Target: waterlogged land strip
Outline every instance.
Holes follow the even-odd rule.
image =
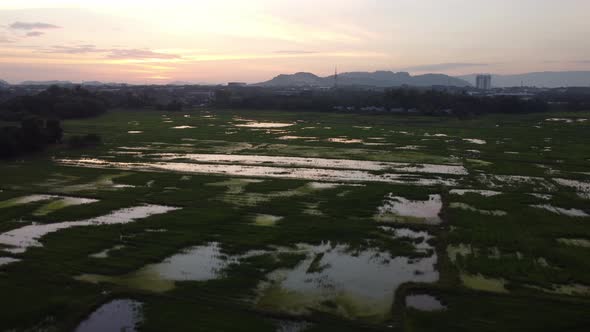
[[[163,153],[159,154],[146,155],[146,157],[154,157],[157,159],[165,161],[192,161],[202,163],[222,163],[252,165],[281,166],[322,168],[347,169],[356,170],[379,171],[390,171],[408,173],[442,174],[449,175],[468,175],[467,169],[460,165],[413,164],[405,163],[381,162],[360,160],[338,159],[312,158],[290,157],[255,155],[235,155],[213,154],[179,154]]]
[[[354,170],[341,170],[314,168],[294,168],[244,165],[216,164],[177,163],[169,162],[145,162],[141,163],[119,162],[97,159],[61,159],[56,162],[68,166],[113,169],[144,171],[157,171],[208,174],[238,176],[312,180],[317,181],[340,182],[376,182],[430,186],[440,185],[447,186],[457,186],[457,180],[453,179],[438,177],[427,178],[413,174],[394,174],[390,173],[380,174],[374,174],[366,171]]]
[[[0,235],[0,245],[8,246],[9,248],[3,250],[13,253],[24,253],[29,247],[40,247],[43,245],[38,241],[47,234],[74,227],[79,227],[123,224],[128,223],[155,215],[162,214],[179,209],[178,208],[158,205],[143,205],[135,207],[117,210],[107,215],[90,219],[78,221],[63,222],[48,224],[32,224],[1,234]]]

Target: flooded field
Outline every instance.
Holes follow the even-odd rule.
[[[409,200],[403,197],[397,197],[390,193],[384,202],[384,205],[379,207],[377,215],[374,217],[379,221],[386,222],[411,223],[440,224],[443,220],[439,216],[443,205],[441,195],[430,195],[428,200]]]
[[[87,149],[57,148],[28,159],[0,163],[0,247],[1,331],[364,331],[460,331],[509,331],[516,330],[567,331],[590,324],[587,310],[590,299],[590,162],[590,148],[585,139],[590,128],[590,114],[562,115],[539,114],[522,116],[503,115],[465,119],[408,116],[216,110],[113,112],[96,119],[64,122],[65,133],[99,133],[105,144]]]
[[[75,329],[75,332],[119,331],[132,332],[137,331],[137,327],[141,321],[142,317],[142,303],[131,300],[115,300],[103,305],[94,312]]]
[[[301,244],[297,245],[297,251],[305,254],[306,258],[292,269],[283,269],[274,271],[267,276],[268,281],[264,281],[258,286],[259,296],[256,302],[257,307],[269,310],[276,310],[296,314],[308,314],[313,310],[329,312],[343,317],[383,321],[389,318],[394,295],[397,288],[402,284],[410,281],[431,283],[438,280],[438,273],[435,269],[436,255],[419,259],[412,259],[405,257],[393,257],[389,254],[373,250],[357,250],[341,245],[327,243],[316,246]]]

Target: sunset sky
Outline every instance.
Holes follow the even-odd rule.
[[[140,0],[0,0],[0,78],[14,83],[26,80],[55,80],[160,83],[179,81],[219,83],[230,81],[256,82],[269,79],[278,74],[306,71],[322,75],[332,74],[336,65],[340,71],[368,71],[381,70],[408,71],[415,74],[437,72],[455,75],[478,72],[507,73],[553,70],[590,70],[590,0],[241,0],[170,0],[162,1]]]

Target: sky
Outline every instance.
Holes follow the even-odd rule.
[[[337,65],[339,72],[385,70],[456,75],[476,73],[510,74],[538,71],[590,70],[590,1],[586,0],[212,0],[83,0],[0,0],[0,78],[13,83],[29,80],[55,80],[145,83],[164,83],[179,81],[198,83],[222,83],[230,81],[258,82],[267,80],[281,73],[312,72],[318,75],[332,75]]]

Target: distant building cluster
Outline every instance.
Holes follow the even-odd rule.
[[[478,75],[475,79],[475,86],[480,90],[491,90],[492,88],[492,75],[486,74],[484,75]]]
[[[476,88],[480,90],[491,90],[492,88],[492,79],[491,75],[487,74],[481,74],[476,76]]]

